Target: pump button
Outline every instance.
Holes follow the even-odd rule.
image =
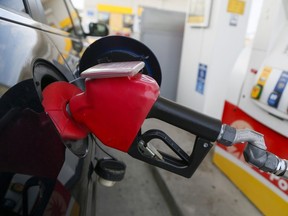
[[[259,99],[263,88],[261,85],[258,84],[254,86],[251,92],[251,97],[254,99]]]
[[[268,100],[268,104],[273,107],[277,108],[280,98],[281,95],[277,92],[273,91],[269,96]]]

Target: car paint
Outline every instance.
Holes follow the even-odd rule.
[[[69,35],[68,33],[53,28],[36,21],[27,14],[21,14],[5,8],[0,8],[0,51],[1,55],[0,62],[0,96],[2,96],[0,101],[0,110],[5,110],[1,101],[10,101],[13,105],[15,100],[21,100],[27,96],[22,92],[18,92],[10,97],[6,96],[8,92],[12,92],[17,86],[23,88],[34,88],[37,95],[41,98],[41,93],[44,88],[52,82],[59,80],[71,81],[76,78],[77,66],[79,59],[85,48],[83,45],[83,38]],[[0,207],[1,213],[10,214],[9,210],[3,208],[3,202],[11,206],[12,204],[17,207],[17,215],[25,215],[23,208],[31,215],[43,214],[44,215],[81,215],[95,215],[95,205],[90,205],[95,201],[95,197],[88,193],[88,189],[95,192],[95,180],[92,176],[95,150],[95,145],[91,145],[91,140],[88,138],[77,142],[61,142],[65,147],[63,152],[60,156],[63,161],[61,169],[57,177],[45,177],[43,181],[42,176],[33,175],[28,171],[20,173],[11,173],[3,160],[5,170],[0,173],[1,184],[0,197],[2,205]],[[15,187],[10,187],[10,185],[18,185],[18,189],[28,183],[39,189],[34,189],[34,193],[30,191],[32,198],[25,204],[22,200],[24,191],[15,191]],[[37,7],[37,1],[29,0],[30,14],[35,16],[39,20],[41,17],[41,12],[32,9]],[[49,140],[52,136],[57,136],[55,131],[51,131],[51,137],[43,137],[43,141],[40,145],[50,145]],[[45,206],[43,206],[45,202],[36,203],[41,194],[46,196],[47,201]],[[28,155],[23,155],[24,160],[33,157],[35,153],[32,148]],[[33,134],[23,132],[25,140],[33,139]],[[8,149],[8,153],[18,155],[18,149]],[[53,159],[53,157],[49,151],[43,154]],[[47,193],[43,193],[41,188],[44,184]],[[19,139],[16,133],[14,136],[15,140]],[[49,121],[49,117],[45,116],[45,121]],[[14,122],[4,125],[6,128]],[[19,170],[21,171],[21,164],[19,164]],[[34,103],[42,103],[40,100]],[[28,147],[23,150],[30,150]],[[42,174],[45,176],[45,169]],[[18,199],[19,203],[12,203],[17,201]]]

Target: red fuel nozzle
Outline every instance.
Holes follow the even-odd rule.
[[[86,126],[104,144],[122,151],[127,152],[140,129],[151,108],[155,102],[159,94],[159,88],[157,82],[148,76],[140,74],[138,74],[132,77],[111,78],[86,80],[86,91],[82,94],[77,95],[70,100],[69,104],[72,116],[78,122]]]
[[[157,99],[159,95],[159,87],[156,81],[150,77],[142,74],[131,75],[133,76],[114,77],[106,78],[88,78],[85,82],[85,93],[73,85],[65,82],[58,82],[50,84],[43,92],[43,106],[54,122],[63,139],[80,139],[86,136],[91,131],[103,144],[122,151],[127,152],[132,144],[150,110]]]

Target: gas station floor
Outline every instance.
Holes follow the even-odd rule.
[[[213,148],[190,179],[185,178],[161,169],[156,168],[135,159],[124,153],[107,150],[119,159],[125,162],[127,167],[124,180],[118,183],[114,187],[109,188],[99,185],[97,191],[96,216],[103,216],[111,215],[124,216],[185,216],[219,216],[244,216],[242,215],[256,216],[263,215],[257,209],[230,181],[212,162],[213,152]],[[151,120],[147,120],[142,129],[146,130],[150,128],[161,129],[171,137],[177,144],[185,149],[185,147],[190,147],[196,137],[186,132],[178,129],[159,121]]]

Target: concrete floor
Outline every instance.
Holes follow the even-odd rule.
[[[254,216],[262,215],[255,207],[226,177],[212,162],[213,148],[190,179],[185,178],[158,168],[153,167],[135,159],[124,153],[109,150],[108,151],[127,164],[125,179],[111,188],[106,188],[100,185],[97,189],[97,216],[115,215],[122,216],[130,216],[134,215],[141,216],[147,215],[152,216],[173,216],[189,216],[193,215],[198,216],[232,216],[241,216],[245,215]],[[161,122],[153,120],[145,121],[143,129],[146,130],[150,128],[158,128],[164,131],[183,148],[189,152],[187,148],[191,148],[191,142],[195,137],[188,133]],[[158,147],[158,143],[153,144]]]

